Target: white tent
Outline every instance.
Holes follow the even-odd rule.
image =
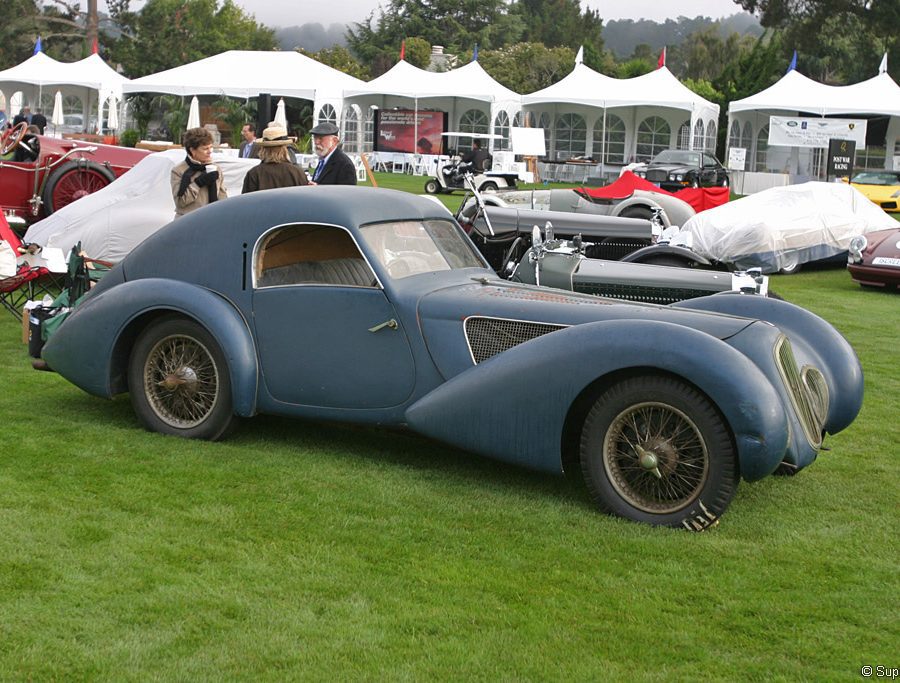
[[[666,148],[714,149],[719,107],[689,90],[665,67],[631,79],[616,79],[601,74],[578,62],[569,75],[547,88],[522,96],[522,107],[540,119],[539,113],[545,113],[547,122],[555,120],[551,146],[559,158],[588,155],[610,162],[623,163],[637,156],[642,158]],[[573,149],[571,139],[562,144],[557,138],[562,116],[566,129],[580,123],[584,129],[585,149]]]
[[[184,96],[203,95],[227,96],[246,99],[265,93],[275,96],[300,98],[314,101],[314,119],[330,118],[333,110],[336,121],[340,118],[343,90],[364,85],[362,81],[294,51],[243,51],[233,50],[130,81],[123,89],[124,93],[155,92]]]
[[[792,173],[803,171],[810,176],[812,155],[794,148],[768,148],[766,141],[769,116],[841,116],[852,119],[854,115],[889,117],[885,141],[886,153],[884,163],[889,168],[893,162],[892,156],[900,156],[900,88],[886,72],[865,81],[847,86],[830,86],[811,79],[792,69],[769,88],[743,99],[729,103],[729,147],[742,147],[748,150],[748,157],[758,160],[758,170],[781,170],[786,167]]]
[[[41,100],[45,90],[51,98],[58,89],[65,96],[75,96],[82,100],[82,113],[87,121],[87,113],[93,109],[92,101],[102,102],[112,95],[121,100],[122,86],[129,80],[110,68],[96,53],[76,62],[70,63],[60,62],[40,52],[16,66],[0,72],[0,90],[10,94],[17,91],[23,91],[25,102],[35,109],[42,107]],[[52,107],[47,106],[48,113]]]
[[[357,120],[363,120],[363,112],[372,107],[384,108],[403,107],[419,109],[425,107],[447,112],[451,130],[458,130],[465,115],[473,109],[486,114],[488,126],[487,132],[499,134],[508,140],[510,123],[520,109],[520,96],[496,81],[485,71],[477,61],[473,61],[460,68],[444,72],[432,72],[421,69],[401,60],[387,72],[369,82],[344,90],[343,94],[347,107],[353,107]]]

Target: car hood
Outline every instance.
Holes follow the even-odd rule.
[[[900,230],[894,229],[868,233],[866,237],[868,244],[867,251],[874,257],[879,256],[883,257],[896,258],[900,257]]]
[[[419,300],[417,313],[422,333],[434,362],[444,377],[448,378],[472,366],[473,360],[466,332],[467,321],[476,318],[497,321],[502,325],[511,325],[521,330],[524,336],[510,341],[509,348],[534,336],[531,331],[550,332],[554,329],[593,322],[619,320],[650,320],[683,325],[706,333],[723,340],[735,335],[753,322],[747,318],[617,300],[497,280],[480,279],[469,284],[453,286],[427,294]],[[660,351],[665,349],[665,340],[660,338]]]
[[[668,173],[676,172],[685,173],[692,170],[696,170],[697,167],[682,164],[668,163],[656,163],[652,164],[648,164],[646,168],[647,171],[654,170],[662,170]]]

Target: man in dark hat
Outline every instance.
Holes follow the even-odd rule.
[[[355,185],[357,181],[355,163],[341,150],[338,136],[339,130],[335,124],[328,122],[324,122],[317,125],[310,131],[313,137],[314,150],[319,159],[310,184],[315,185],[335,185],[339,184],[350,185]]]

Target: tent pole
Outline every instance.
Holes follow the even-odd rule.
[[[607,134],[606,130],[607,120],[606,116],[607,112],[606,106],[604,101],[603,106],[603,117],[602,115],[603,122],[601,144],[601,160],[600,173],[602,178],[605,171],[606,155],[606,140]]]

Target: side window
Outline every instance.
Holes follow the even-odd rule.
[[[258,246],[254,261],[254,281],[257,288],[291,285],[323,285],[369,287],[376,287],[376,277],[348,232],[340,227],[317,225],[292,225],[278,228],[265,235]]]

